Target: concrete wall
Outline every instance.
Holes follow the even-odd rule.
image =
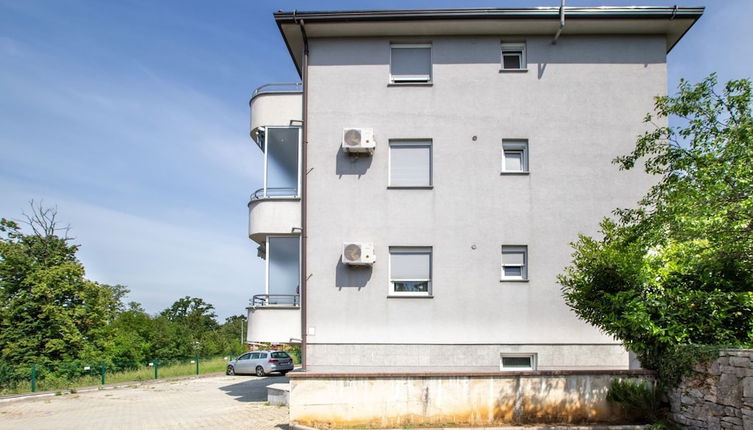
[[[683,428],[703,430],[736,429],[753,430],[753,350],[722,350],[718,359],[695,366],[696,374],[683,380],[679,387],[670,393],[671,418]]]
[[[615,156],[629,152],[644,127],[641,119],[652,109],[654,96],[667,92],[664,37],[566,37],[553,46],[549,38],[527,37],[528,72],[500,73],[500,38],[426,38],[432,43],[433,83],[429,86],[388,86],[390,39],[313,39],[310,44],[308,142],[308,265],[307,298],[308,366],[322,366],[332,345],[369,344],[494,345],[499,350],[477,366],[498,367],[498,353],[516,345],[593,345],[589,355],[575,354],[578,347],[548,359],[543,346],[536,346],[542,368],[593,366],[627,368],[627,353],[613,354],[617,342],[579,320],[564,304],[556,277],[570,261],[570,243],[579,233],[594,234],[599,220],[615,208],[633,205],[646,191],[652,180],[638,172],[621,172],[610,162]],[[433,189],[388,189],[388,140],[395,138],[430,138],[433,142]],[[391,298],[389,293],[388,246],[433,246],[432,298]],[[529,282],[500,282],[501,245],[528,245]],[[339,149],[344,127],[373,127],[378,146],[372,157],[350,158]],[[529,175],[501,175],[502,140],[506,138],[523,138],[529,140]],[[348,268],[339,263],[343,241],[374,242],[377,261],[373,268]],[[455,365],[449,348],[444,354],[448,361],[436,365]],[[391,348],[371,350],[379,356]]]
[[[298,93],[273,93],[263,93],[256,96],[250,101],[250,128],[252,132],[261,126],[288,126],[292,120],[302,120],[302,94]],[[257,137],[254,133],[253,138]]]
[[[409,425],[458,426],[477,426],[519,424],[623,423],[629,421],[623,410],[608,403],[606,397],[611,379],[624,377],[651,378],[639,372],[626,371],[622,373],[532,372],[510,375],[491,374],[464,375],[367,375],[311,375],[291,373],[290,414],[291,422],[319,428],[342,427],[368,427],[391,428]]]
[[[300,228],[301,224],[301,214],[300,199],[294,198],[268,198],[250,201],[248,205],[249,211],[249,237],[256,242],[260,244],[265,244],[267,236],[271,234],[291,234],[294,228]]]
[[[276,344],[298,342],[300,341],[301,333],[301,309],[297,307],[268,306],[268,307],[248,307],[248,321],[247,342],[251,343],[264,342],[268,342]]]

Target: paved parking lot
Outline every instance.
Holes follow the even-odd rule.
[[[286,377],[274,376],[259,378],[252,376],[223,376],[225,375],[147,384],[137,386],[4,402],[0,402],[0,429],[205,429],[238,429],[273,430],[288,429],[288,407],[266,406],[266,385],[288,381]]]

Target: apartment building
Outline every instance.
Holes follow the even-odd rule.
[[[556,277],[570,261],[571,246],[579,233],[596,234],[599,220],[617,207],[632,206],[646,191],[654,179],[638,171],[620,172],[610,160],[631,150],[656,96],[666,94],[667,54],[702,14],[703,8],[630,7],[280,12],[273,14],[303,84],[261,86],[251,99],[251,137],[264,153],[264,183],[249,202],[249,235],[266,261],[266,294],[255,296],[249,308],[249,342],[303,343],[305,370],[315,372],[420,372],[585,369],[628,369],[629,353],[618,342],[578,319],[564,303]]]

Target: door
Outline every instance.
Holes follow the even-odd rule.
[[[235,373],[248,373],[249,371],[248,369],[250,361],[251,353],[245,353],[238,358],[236,362],[234,367]]]

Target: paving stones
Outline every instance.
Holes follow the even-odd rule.
[[[288,381],[283,377],[216,376],[212,377],[154,383],[138,386],[50,397],[44,397],[0,403],[0,430],[13,429],[122,429],[197,429],[244,428],[258,430],[279,430],[288,428],[288,407],[267,406],[267,385]]]

